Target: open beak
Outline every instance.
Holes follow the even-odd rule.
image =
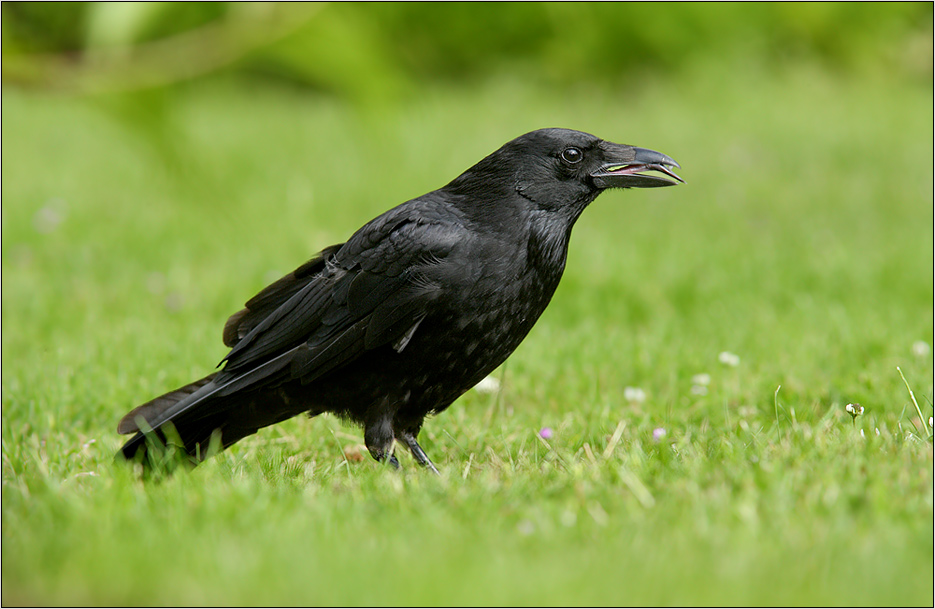
[[[590,175],[598,188],[639,188],[669,186],[685,182],[669,167],[680,168],[678,163],[666,155],[652,150],[603,142],[605,158],[611,160]],[[644,173],[648,171],[654,171],[669,177]]]

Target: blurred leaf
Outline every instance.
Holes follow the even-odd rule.
[[[171,3],[165,2],[99,2],[90,4],[88,9],[87,44],[88,48],[99,48],[127,46],[140,40],[140,33],[161,14],[171,8]]]
[[[730,71],[742,66],[775,73],[791,63],[808,62],[830,72],[858,79],[874,74],[932,82],[932,3],[478,3],[336,3],[332,4],[192,2],[122,3],[3,3],[3,81],[85,92],[164,86],[230,69],[247,78],[268,77],[331,91],[371,106],[393,99],[416,82],[471,79],[509,72],[529,81],[545,80],[564,87],[584,82],[630,85],[646,81],[646,76],[681,73],[699,63]]]
[[[404,86],[406,78],[398,64],[392,60],[392,47],[366,13],[355,14],[346,10],[333,10],[328,7],[291,34],[254,53],[249,64],[256,69],[305,84],[335,91],[364,104],[370,104],[389,100],[397,96]]]
[[[0,5],[3,32],[2,45],[5,64],[8,54],[18,53],[65,52],[81,49],[83,44],[83,34],[87,7],[82,2],[61,3],[5,2]]]

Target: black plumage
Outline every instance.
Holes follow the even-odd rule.
[[[219,372],[135,408],[120,421],[118,432],[133,435],[120,452],[131,460],[160,444],[145,441],[150,432],[163,443],[175,436],[164,432],[170,422],[193,462],[202,459],[213,434],[218,434],[224,448],[262,428],[304,412],[313,416],[327,411],[360,424],[371,456],[398,464],[393,453],[394,440],[407,446],[420,464],[436,469],[416,441],[425,416],[442,411],[504,361],[523,340],[550,301],[563,273],[571,228],[584,209],[606,188],[668,186],[682,180],[671,171],[676,161],[654,151],[607,142],[584,132],[543,128],[510,141],[444,187],[397,206],[363,226],[346,243],[332,246],[262,291],[228,320],[222,335],[230,349]],[[644,173],[651,170],[669,177]]]

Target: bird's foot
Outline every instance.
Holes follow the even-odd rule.
[[[435,466],[418,443],[414,434],[408,432],[404,432],[397,438],[401,440],[407,445],[416,461],[422,466],[427,468],[437,475],[440,474]]]

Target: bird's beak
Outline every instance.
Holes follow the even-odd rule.
[[[685,182],[668,167],[681,168],[678,163],[666,155],[652,150],[603,142],[605,157],[610,161],[591,174],[597,188],[639,188],[669,186]],[[674,179],[674,181],[661,176],[642,173],[646,171],[656,171]]]

